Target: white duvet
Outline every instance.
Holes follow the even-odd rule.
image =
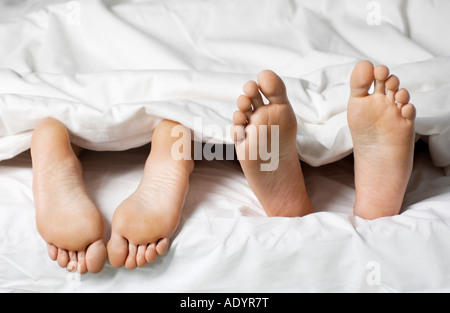
[[[8,160],[29,149],[32,130],[45,117],[56,117],[68,127],[76,144],[95,151],[124,150],[141,146],[151,141],[152,132],[161,119],[172,119],[190,127],[199,141],[231,143],[227,130],[243,84],[265,69],[272,69],[284,78],[299,122],[298,147],[300,158],[311,166],[327,166],[318,169],[307,167],[307,183],[319,213],[300,219],[267,219],[237,168],[228,163],[201,163],[194,176],[180,231],[175,236],[170,254],[155,265],[132,272],[107,267],[103,274],[80,279],[55,268],[45,255],[45,249],[35,230],[30,185],[31,173],[26,155],[0,164],[0,290],[53,291],[175,291],[450,291],[450,183],[449,179],[450,149],[450,3],[446,1],[407,0],[403,1],[249,0],[147,0],[28,1],[15,5],[7,1],[0,2],[0,160]],[[404,213],[397,217],[370,222],[352,217],[351,210],[354,194],[351,171],[346,159],[335,165],[325,165],[351,154],[352,144],[346,118],[350,72],[360,58],[388,65],[410,91],[418,112],[416,134],[428,142],[433,163],[425,157],[420,159],[405,202]],[[130,174],[114,168],[114,154],[90,154],[87,158],[86,180],[107,221],[111,219],[114,208],[132,191],[139,179],[140,166],[129,165]],[[145,151],[134,149],[116,162],[141,162]],[[99,164],[94,157],[106,159]]]

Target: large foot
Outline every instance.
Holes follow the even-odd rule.
[[[191,147],[190,137],[171,137],[172,127],[183,127],[179,124],[169,121],[163,121],[154,132],[151,152],[145,167],[143,178],[136,192],[121,204],[116,211],[113,218],[111,239],[108,244],[109,261],[115,267],[125,267],[129,269],[134,269],[155,261],[157,257],[165,254],[169,247],[169,241],[179,225],[182,210],[189,186],[189,177],[194,167],[194,160],[175,160],[171,153],[174,143],[182,141],[183,147]]]
[[[36,219],[38,230],[48,245],[48,251],[50,258],[69,271],[77,271],[83,274],[87,272],[97,273],[103,269],[107,255],[104,240],[104,222],[101,214],[89,197],[82,176],[82,167],[72,148],[66,128],[59,121],[48,119],[40,124],[34,131],[32,142],[33,180],[33,188],[36,212]]]
[[[403,200],[413,167],[414,141],[414,123],[416,114],[415,107],[409,103],[410,96],[407,90],[403,89],[399,90],[399,79],[395,76],[389,76],[389,70],[384,66],[379,66],[374,69],[373,64],[367,61],[363,61],[356,66],[351,78],[351,95],[348,107],[348,121],[354,144],[356,198],[354,208],[355,215],[368,219],[372,219],[399,214],[401,209]],[[369,94],[369,90],[375,81],[375,90],[373,94]]]
[[[238,109],[233,116],[234,124],[233,133],[238,157],[245,175],[251,188],[259,200],[269,217],[301,217],[313,212],[313,207],[307,192],[296,146],[297,126],[296,117],[287,97],[286,88],[281,78],[271,71],[263,71],[258,77],[258,84],[252,80],[244,86],[244,94],[238,100]],[[269,104],[264,104],[261,93],[269,100]]]

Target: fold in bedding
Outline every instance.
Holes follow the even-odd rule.
[[[450,56],[448,30],[450,23],[445,17],[450,5],[443,1],[379,1],[379,24],[369,20],[377,11],[360,1],[199,1],[118,1],[82,0],[60,3],[35,5],[26,15],[5,18],[0,27],[0,160],[9,159],[28,149],[32,131],[39,121],[47,117],[57,118],[67,126],[76,144],[92,150],[124,150],[142,145],[151,141],[152,132],[161,119],[172,119],[192,128],[197,140],[232,143],[227,131],[242,85],[268,67],[284,77],[298,120],[298,149],[300,157],[309,164],[317,166],[336,161],[351,153],[352,143],[346,120],[346,108],[349,95],[349,79],[352,68],[359,59],[366,59],[387,65],[401,78],[402,86],[409,89],[418,111],[416,134],[428,141],[435,166],[450,166]],[[426,12],[436,21],[430,24],[418,17]],[[209,125],[217,125],[222,131],[209,132]]]
[[[8,0],[0,3],[0,186],[0,219],[0,292],[9,292],[302,292],[415,292],[448,291],[450,287],[449,261],[450,215],[450,40],[449,1],[415,0],[402,1],[318,0],[188,0],[77,0],[25,0],[13,6]],[[267,218],[238,165],[232,162],[199,162],[190,179],[190,186],[179,228],[166,255],[150,265],[133,271],[113,268],[109,263],[99,275],[81,275],[58,268],[48,257],[46,246],[36,228],[33,202],[31,157],[28,152],[32,131],[39,122],[48,117],[55,117],[68,126],[74,143],[92,150],[126,150],[152,141],[152,133],[161,119],[173,119],[191,128],[197,141],[231,143],[227,129],[244,83],[267,67],[284,77],[298,121],[298,152],[304,162],[304,177],[317,212],[302,218]],[[386,64],[410,91],[418,112],[416,132],[428,145],[432,158],[419,150],[400,216],[367,221],[353,216],[354,190],[353,160],[344,157],[353,151],[346,118],[350,72],[360,58]],[[104,216],[108,235],[115,208],[137,188],[149,150],[148,146],[119,153],[86,151],[82,158],[87,189]]]

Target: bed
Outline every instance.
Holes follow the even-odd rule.
[[[141,0],[122,0],[36,1],[29,0],[20,2],[1,1],[0,9],[0,292],[376,292],[450,292],[450,77],[449,2],[445,1],[385,1],[229,0],[225,1]],[[189,127],[198,142],[230,145],[229,126],[242,85],[268,67],[284,78],[299,122],[298,149],[304,168],[306,184],[317,212],[302,218],[268,218],[248,186],[237,161],[197,161],[180,226],[174,236],[169,253],[152,264],[136,270],[116,269],[107,264],[100,274],[81,275],[60,269],[48,258],[45,244],[36,230],[31,184],[32,174],[29,150],[32,130],[45,117],[54,117],[66,123],[75,143],[87,149],[82,158],[88,190],[105,217],[108,238],[114,209],[134,191],[140,180],[153,131],[161,119],[172,119]],[[349,76],[353,67],[361,58],[388,65],[410,91],[418,112],[416,127],[417,141],[414,170],[400,215],[373,221],[364,220],[352,215],[354,195],[352,144],[346,121]]]

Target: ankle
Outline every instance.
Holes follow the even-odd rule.
[[[378,199],[362,198],[357,196],[355,201],[354,208],[354,215],[368,220],[373,220],[384,217],[389,217],[397,215],[401,212],[402,201],[389,199]]]

